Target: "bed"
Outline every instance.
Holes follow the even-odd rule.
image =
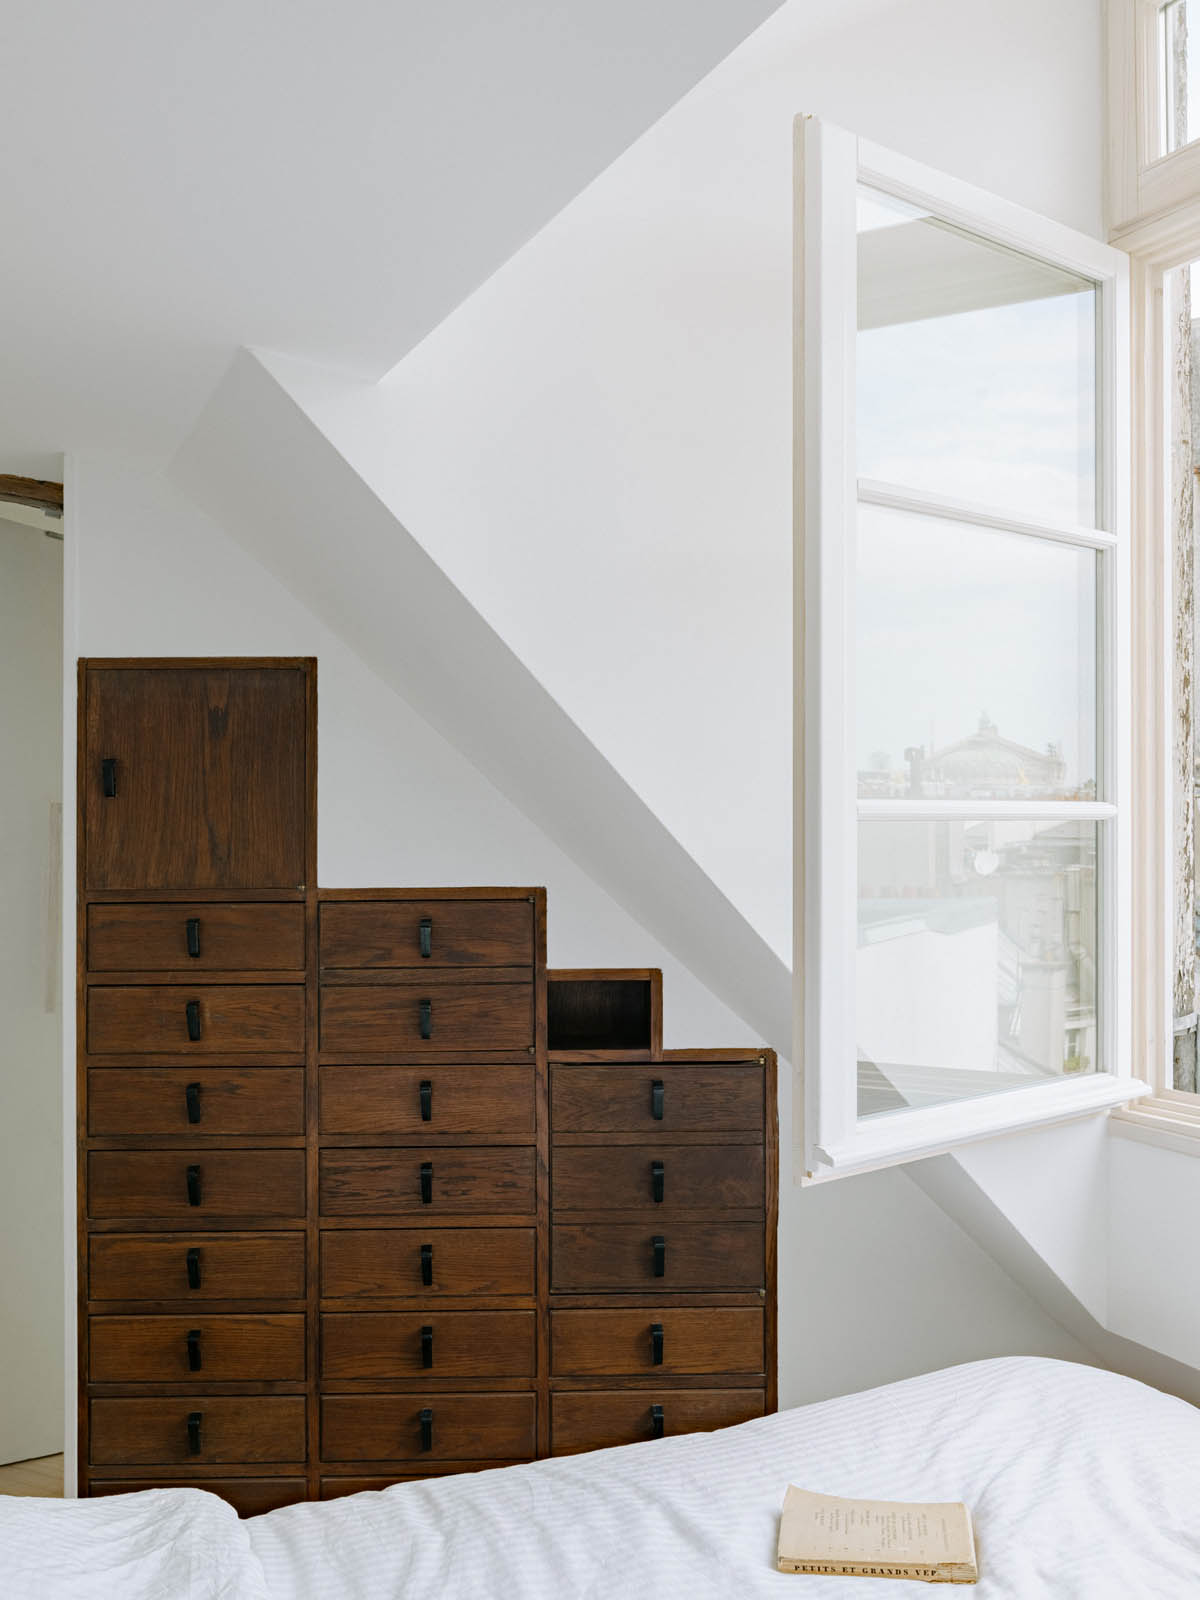
[[[477,1474],[413,1483],[328,1503],[293,1506],[242,1522],[216,1497],[191,1490],[157,1491],[87,1502],[0,1501],[0,1595],[45,1600],[150,1600],[569,1600],[733,1600],[761,1596],[845,1600],[877,1594],[891,1599],[941,1592],[919,1583],[781,1575],[772,1566],[779,1508],[788,1481],[832,1494],[925,1500],[965,1498],[975,1514],[981,1569],[978,1600],[1094,1600],[1200,1596],[1200,1411],[1119,1375],[1051,1360],[1012,1358],[973,1363],[721,1430]]]

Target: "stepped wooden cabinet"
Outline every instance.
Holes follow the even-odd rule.
[[[660,975],[646,970],[546,972],[546,894],[541,888],[320,890],[316,888],[316,674],[313,660],[85,661],[80,671],[78,1093],[80,1493],[196,1483],[224,1495],[245,1515],[302,1499],[735,1423],[775,1408],[776,1061],[769,1050],[662,1051]]]

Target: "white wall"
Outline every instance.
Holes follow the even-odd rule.
[[[63,546],[36,527],[5,519],[0,511],[0,725],[6,764],[0,788],[0,1087],[0,1463],[56,1453],[62,1433],[62,1307],[63,1216],[61,1186],[60,974],[57,860],[61,819],[61,711]]]
[[[1100,0],[915,0],[809,39],[805,0],[791,0],[406,358],[379,390],[354,390],[278,364],[274,368],[419,540],[775,950],[791,959],[791,122],[800,110],[818,114],[1096,234],[1101,230]]]
[[[66,647],[73,666],[75,654],[316,654],[319,659],[319,877],[323,885],[498,882],[543,883],[548,887],[550,959],[553,964],[660,965],[664,971],[665,1029],[668,1045],[753,1044],[743,1025],[359,660],[352,650],[206,518],[177,497],[155,469],[109,458],[75,460],[72,481],[76,545],[78,634]],[[1039,1353],[1082,1359],[1088,1354],[899,1172],[812,1192],[792,1184],[790,1146],[784,1141],[781,1178],[781,1397],[787,1405],[994,1353]],[[790,1127],[790,1075],[784,1063],[780,1125]]]

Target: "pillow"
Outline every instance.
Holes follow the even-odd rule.
[[[269,1600],[264,1574],[242,1523],[231,1505],[207,1491],[183,1488],[153,1490],[77,1501],[0,1496],[0,1587],[5,1595],[34,1597],[38,1600]]]

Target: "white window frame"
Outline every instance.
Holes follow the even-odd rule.
[[[1123,234],[1151,219],[1184,209],[1200,211],[1200,139],[1168,154],[1160,154],[1163,109],[1161,100],[1159,18],[1162,0],[1106,0],[1108,158],[1108,222],[1111,241],[1124,244]],[[1200,71],[1200,43],[1197,39],[1197,66]]]
[[[1133,999],[1138,1073],[1151,1084],[1152,1096],[1120,1113],[1121,1131],[1157,1130],[1200,1142],[1200,1096],[1173,1088],[1173,1009],[1175,852],[1172,771],[1175,722],[1173,699],[1174,660],[1173,531],[1167,447],[1167,373],[1164,280],[1169,271],[1200,258],[1200,212],[1190,204],[1128,232],[1132,285],[1133,514],[1136,531],[1132,577],[1134,844],[1138,868],[1134,884],[1134,920],[1139,958],[1134,972]]]
[[[1132,913],[1138,958],[1132,980],[1134,1070],[1151,1085],[1151,1095],[1114,1114],[1112,1130],[1200,1155],[1200,1096],[1173,1089],[1173,1020],[1175,829],[1173,808],[1174,676],[1173,529],[1167,451],[1164,279],[1168,271],[1200,259],[1200,139],[1165,156],[1158,154],[1161,117],[1158,26],[1159,0],[1107,0],[1108,176],[1110,238],[1129,254],[1131,266],[1132,549],[1132,817],[1135,860]]]
[[[795,1056],[803,1082],[796,1099],[801,1182],[812,1182],[942,1152],[963,1143],[1110,1109],[1148,1091],[1130,1071],[1129,556],[1128,261],[1121,252],[810,117],[796,121],[795,441],[796,803]],[[857,819],[886,812],[915,816],[1062,817],[1104,820],[1101,890],[1103,1057],[1114,1069],[860,1121],[857,1115],[855,999]],[[1036,804],[860,801],[857,794],[854,703],[854,611],[856,511],[858,500],[1036,533],[1103,552],[1101,681],[1099,695],[1102,801]],[[855,359],[857,328],[856,190],[861,181],[1025,254],[1034,255],[1099,284],[1099,439],[1102,468],[1097,521],[1107,532],[1056,525],[888,485],[858,482],[855,471]]]

